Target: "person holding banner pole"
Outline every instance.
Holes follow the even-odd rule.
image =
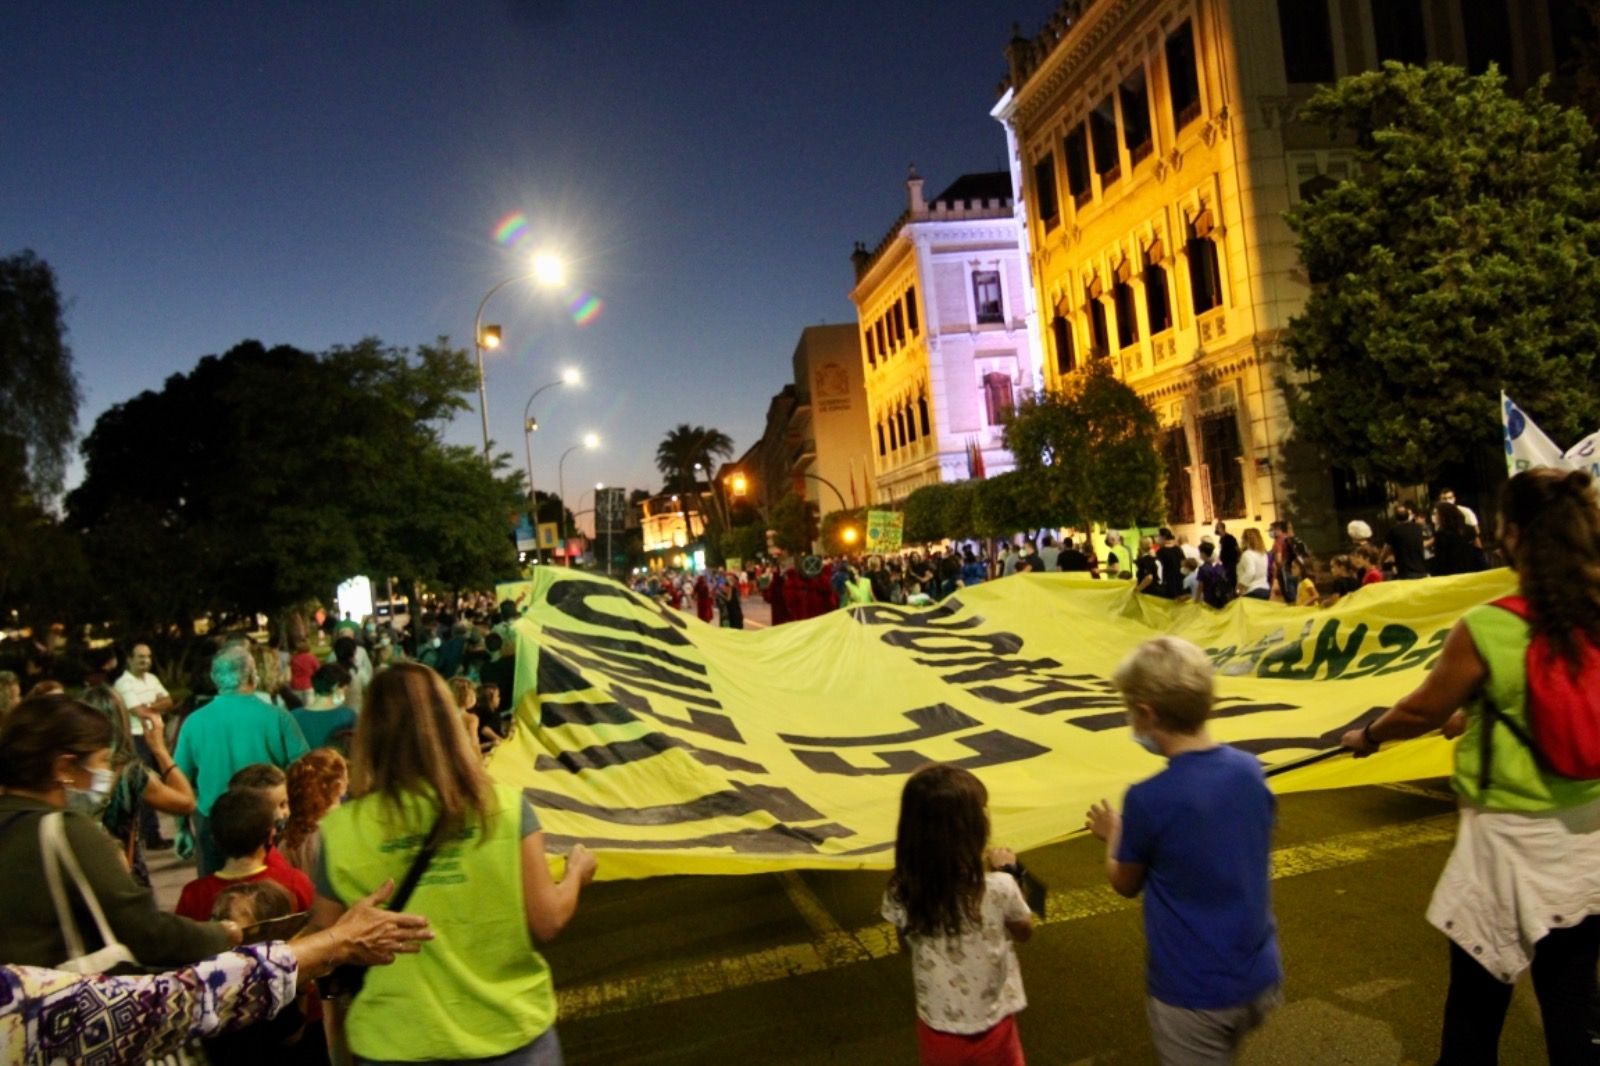
[[[1360,757],[1375,753],[1383,742],[1416,737],[1443,727],[1447,736],[1457,736],[1452,783],[1461,805],[1456,842],[1427,910],[1428,921],[1449,938],[1450,980],[1445,1004],[1440,1063],[1492,1062],[1515,981],[1524,970],[1531,970],[1550,1062],[1560,1064],[1596,1061],[1584,1022],[1596,989],[1596,965],[1600,958],[1600,752],[1594,748],[1593,693],[1600,682],[1600,504],[1588,473],[1535,467],[1513,476],[1504,489],[1499,518],[1501,543],[1518,576],[1520,596],[1473,608],[1451,629],[1435,665],[1419,687],[1363,728],[1347,731],[1341,743]],[[1573,742],[1558,748],[1540,741],[1559,725],[1571,725]],[[1569,684],[1572,702],[1553,700],[1557,684]],[[1571,759],[1580,751],[1595,758],[1583,772]]]

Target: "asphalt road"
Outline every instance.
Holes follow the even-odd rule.
[[[806,874],[670,879],[592,885],[564,938],[547,950],[563,1000],[560,1030],[569,1063],[811,1063],[915,1064],[914,998],[907,963],[877,918],[884,874]],[[1276,843],[1274,897],[1286,970],[1285,1004],[1249,1042],[1240,1061],[1248,1066],[1431,1063],[1435,1057],[1446,975],[1446,942],[1422,918],[1435,880],[1449,851],[1454,807],[1441,781],[1283,797]],[[1052,890],[1050,918],[1020,950],[1029,1005],[1018,1025],[1033,1064],[1153,1063],[1143,1008],[1143,943],[1138,905],[1121,900],[1103,882],[1101,844],[1081,837],[1023,856]],[[1544,1052],[1537,1010],[1525,977],[1506,1023],[1501,1062],[1541,1063]]]
[[[547,948],[562,1003],[560,1031],[569,1064],[915,1064],[914,1001],[908,963],[877,916],[885,874],[806,873],[599,883],[586,890],[578,914],[560,940]],[[1446,942],[1422,917],[1453,837],[1454,807],[1442,781],[1281,797],[1275,855],[1274,900],[1286,970],[1285,1003],[1246,1044],[1244,1066],[1432,1063],[1446,981]],[[1155,1062],[1143,1011],[1143,942],[1138,905],[1116,896],[1103,882],[1101,844],[1083,836],[1022,856],[1051,890],[1048,918],[1020,950],[1029,1006],[1018,1023],[1027,1055],[1033,1064],[1139,1064]],[[1524,976],[1507,1020],[1501,1062],[1515,1064],[1544,1062],[1538,1011]],[[191,872],[164,852],[152,864],[159,899],[169,910]]]

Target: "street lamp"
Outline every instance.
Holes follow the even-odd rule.
[[[531,457],[531,434],[538,429],[537,419],[533,417],[531,410],[533,404],[541,394],[549,389],[562,385],[577,385],[581,383],[581,372],[576,368],[570,367],[563,371],[560,379],[542,386],[534,391],[525,405],[523,424],[530,508],[535,529],[536,553],[536,561],[542,564],[542,549],[538,540],[538,510],[536,492],[534,487],[533,468]]]
[[[568,456],[574,451],[580,449],[592,450],[600,446],[600,438],[598,434],[591,432],[584,435],[580,443],[569,447],[561,455],[558,461],[558,485],[561,509],[560,516],[563,544],[567,538],[565,495],[564,488],[564,464]],[[570,566],[570,554],[567,558],[567,565]]]
[[[473,333],[478,382],[479,403],[483,442],[483,452],[486,463],[490,458],[490,443],[487,419],[485,373],[483,358],[484,349],[497,349],[502,342],[502,331],[498,325],[485,326],[482,320],[484,310],[490,298],[503,288],[518,281],[533,280],[543,288],[555,288],[565,280],[565,266],[553,252],[543,251],[532,256],[530,272],[505,279],[493,286],[480,301],[474,319]]]

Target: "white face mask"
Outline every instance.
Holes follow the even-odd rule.
[[[114,776],[108,768],[90,769],[90,781],[88,789],[79,789],[69,785],[65,788],[68,809],[97,819],[108,804],[114,784]]]
[[[1162,755],[1162,751],[1150,735],[1133,732],[1131,735],[1134,742],[1149,753],[1159,756]]]

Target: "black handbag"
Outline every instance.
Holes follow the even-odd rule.
[[[442,812],[434,823],[426,842],[413,861],[400,885],[387,905],[388,911],[402,911],[439,849],[445,817]],[[342,998],[353,999],[363,988],[368,966],[360,964],[344,964],[334,969],[331,973],[317,981],[318,992],[326,999]]]

